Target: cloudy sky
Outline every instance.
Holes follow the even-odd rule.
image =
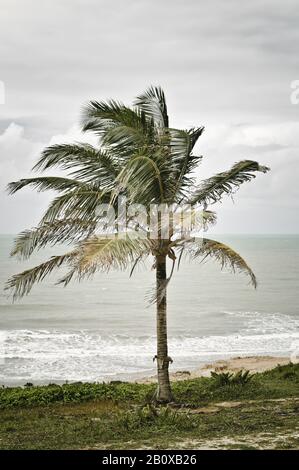
[[[81,106],[90,99],[116,98],[128,103],[150,84],[161,84],[166,91],[172,127],[185,127],[205,124],[206,130],[196,150],[206,157],[197,175],[205,177],[227,168],[236,161],[245,158],[254,159],[271,166],[271,174],[261,175],[253,182],[241,188],[233,202],[230,198],[217,207],[219,222],[216,231],[224,233],[299,233],[298,207],[299,203],[298,167],[299,149],[299,105],[291,104],[291,83],[299,78],[299,12],[297,0],[252,0],[246,3],[235,0],[125,0],[0,0],[0,91],[5,86],[5,104],[0,100],[0,233],[13,233],[36,224],[49,200],[49,195],[23,191],[13,197],[6,196],[4,190],[7,182],[27,176],[41,149],[51,143],[84,139],[77,126]]]

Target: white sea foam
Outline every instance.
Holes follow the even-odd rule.
[[[224,311],[225,314],[240,318],[245,320],[245,327],[241,331],[242,334],[249,334],[280,333],[284,333],[295,332],[299,330],[299,319],[286,314],[277,313],[267,313],[255,312],[247,311],[249,312],[237,311],[238,312]]]
[[[128,378],[140,374],[147,375],[153,373],[152,358],[155,353],[155,336],[105,335],[98,331],[86,330],[71,330],[67,331],[44,329],[42,330],[9,330],[5,332],[5,360],[0,369],[0,383],[17,384],[29,381],[37,383],[60,382],[67,380],[100,381],[115,378]],[[169,350],[174,359],[175,368],[191,368],[207,361],[232,356],[273,354],[274,355],[291,355],[293,344],[299,341],[298,321],[288,316],[275,313],[266,316],[258,312],[225,312],[227,314],[246,318],[245,325],[238,334],[224,335],[213,335],[201,337],[188,335],[179,335],[169,338]]]

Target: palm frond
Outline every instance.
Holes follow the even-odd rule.
[[[151,240],[144,238],[139,238],[125,234],[119,237],[113,237],[93,236],[79,244],[80,250],[80,255],[72,269],[58,282],[67,285],[74,276],[79,280],[90,277],[98,270],[107,272],[112,269],[123,270],[127,269],[130,265],[134,266],[137,262],[143,260],[151,254],[153,243]]]
[[[113,100],[106,102],[102,102],[92,101],[84,107],[82,114],[82,119],[83,131],[93,131],[101,137],[101,141],[104,146],[112,151],[115,156],[121,161],[129,157],[139,149],[144,146],[153,145],[155,138],[153,123],[147,120],[143,112],[137,109],[132,109],[127,107],[123,104]]]
[[[164,201],[165,197],[164,193],[163,180],[164,172],[168,172],[166,163],[163,157],[159,159],[159,156],[155,158],[153,154],[149,156],[141,150],[139,154],[135,154],[125,165],[117,178],[118,184],[118,191],[126,190],[130,203],[137,203],[147,205],[152,202]]]
[[[51,257],[49,260],[35,267],[22,272],[18,274],[12,276],[8,281],[5,287],[5,290],[9,290],[13,292],[13,296],[14,300],[28,294],[31,290],[34,284],[41,282],[45,277],[52,273],[55,269],[59,268],[64,264],[68,264],[72,262],[77,255],[78,257],[78,252],[75,250],[70,252],[63,255]]]
[[[93,268],[96,270],[98,267],[102,270],[119,269],[126,269],[130,263],[134,263],[136,257],[143,256],[150,254],[152,247],[152,241],[146,238],[138,238],[137,236],[126,234],[120,235],[111,238],[98,236],[94,236],[85,241],[80,244],[81,253],[80,258],[80,270],[84,271],[86,269]]]
[[[193,232],[206,231],[208,227],[210,227],[216,224],[217,218],[216,213],[212,211],[204,210],[200,210],[191,206],[190,208],[186,208],[186,210],[179,211],[179,210],[173,213],[172,218],[174,229],[174,233],[184,232]]]
[[[188,131],[177,129],[170,129],[169,134],[170,138],[168,144],[170,149],[171,159],[174,168],[173,177],[175,183],[173,190],[172,198],[178,201],[180,201],[186,197],[191,187],[194,185],[195,179],[191,177],[191,173],[198,165],[202,158],[202,156],[193,155],[192,151],[197,140],[203,132],[204,126],[196,129],[192,129]]]
[[[214,176],[203,181],[198,188],[193,194],[189,202],[190,204],[203,203],[214,203],[220,200],[224,194],[232,194],[234,190],[239,188],[240,185],[256,177],[255,176],[254,172],[266,172],[270,169],[265,166],[261,166],[257,161],[245,160],[237,163],[228,171],[219,173]]]
[[[118,173],[119,168],[114,158],[107,151],[99,150],[88,144],[83,143],[81,144],[59,144],[47,147],[42,153],[41,157],[33,168],[33,170],[46,170],[55,167],[59,167],[64,170],[71,170],[70,176],[85,182],[98,180],[101,185],[113,184],[113,182]]]
[[[199,127],[195,127],[188,130],[188,131],[190,138],[190,152],[193,150],[199,138],[203,133],[205,129],[204,125]]]
[[[204,238],[202,239],[193,237],[193,238],[178,241],[176,246],[181,252],[181,254],[185,254],[192,260],[200,257],[202,261],[209,257],[214,259],[220,263],[221,269],[227,268],[234,272],[238,271],[239,272],[248,275],[252,284],[256,289],[257,285],[257,281],[255,275],[244,259],[230,247],[220,242],[210,239]]]
[[[85,219],[90,217],[93,221],[96,217],[97,210],[102,203],[109,203],[111,198],[111,193],[104,190],[102,192],[99,188],[89,185],[79,190],[76,189],[56,197],[50,204],[42,218],[41,223],[50,222],[52,223],[55,219],[70,218]]]
[[[91,183],[96,183],[103,188],[112,190],[115,180],[121,168],[119,164],[114,155],[106,151],[102,150],[96,152],[96,158],[85,162],[84,165],[78,165],[77,169],[73,169],[75,168],[74,164],[71,168],[70,176],[71,176],[84,182]]]
[[[18,235],[14,242],[14,246],[11,252],[11,256],[15,256],[21,259],[28,259],[34,251],[35,249],[39,249],[49,244],[53,246],[59,243],[74,243],[85,237],[89,236],[96,228],[97,224],[96,220],[89,218],[87,220],[70,218],[70,219],[55,220],[52,222],[46,222],[42,225],[30,230],[25,230]]]
[[[13,194],[23,188],[27,186],[32,186],[38,190],[39,192],[49,190],[54,190],[59,192],[70,191],[75,188],[84,188],[84,183],[78,181],[74,179],[65,178],[61,177],[56,177],[47,176],[43,177],[39,177],[22,179],[16,182],[10,182],[7,188],[9,194]]]
[[[122,103],[115,100],[101,101],[92,100],[83,107],[81,117],[82,130],[85,131],[93,130],[100,134],[101,134],[117,124],[123,124],[128,122],[129,118],[131,123],[134,122],[137,116],[133,111]]]
[[[35,267],[13,276],[9,279],[5,287],[6,290],[12,290],[14,299],[22,297],[30,292],[34,284],[41,282],[56,269],[63,265],[70,266],[71,270],[61,279],[57,283],[67,285],[76,274],[78,281],[91,276],[98,270],[107,271],[111,269],[126,269],[129,265],[134,263],[137,258],[145,258],[151,253],[152,247],[152,242],[147,239],[130,238],[127,234],[124,238],[108,238],[100,236],[94,236],[82,242],[73,250],[63,255],[51,257],[49,260]]]
[[[146,116],[149,121],[153,121],[158,128],[169,128],[169,120],[165,95],[161,87],[157,86],[150,86],[147,90],[136,98],[134,105],[138,107]]]

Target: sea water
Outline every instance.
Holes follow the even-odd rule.
[[[71,381],[103,381],[120,379],[125,380],[154,374],[155,368],[153,357],[156,352],[155,325],[155,305],[149,305],[148,299],[154,286],[154,274],[150,263],[141,269],[137,269],[131,279],[128,272],[98,273],[92,281],[71,284],[65,288],[54,284],[63,273],[55,274],[33,289],[29,296],[14,303],[3,289],[6,279],[12,274],[23,270],[63,250],[51,248],[39,252],[26,262],[19,262],[9,257],[14,236],[0,236],[0,384],[11,385],[21,385],[31,381],[35,384]],[[169,353],[173,360],[172,370],[189,370],[218,359],[238,356],[261,355],[294,356],[299,354],[299,319],[298,298],[299,276],[299,236],[275,235],[271,236],[217,235],[212,237],[229,244],[244,257],[255,273],[259,283],[256,291],[248,282],[248,278],[241,274],[232,274],[226,269],[222,271],[216,262],[183,262],[179,271],[175,271],[168,290],[168,309]]]

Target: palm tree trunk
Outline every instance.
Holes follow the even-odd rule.
[[[157,357],[156,355],[157,365],[158,387],[155,398],[159,402],[167,403],[173,401],[173,397],[169,379],[169,363],[171,359],[168,356],[167,331],[167,312],[166,283],[167,278],[166,269],[166,255],[156,256],[156,278],[157,300]]]

